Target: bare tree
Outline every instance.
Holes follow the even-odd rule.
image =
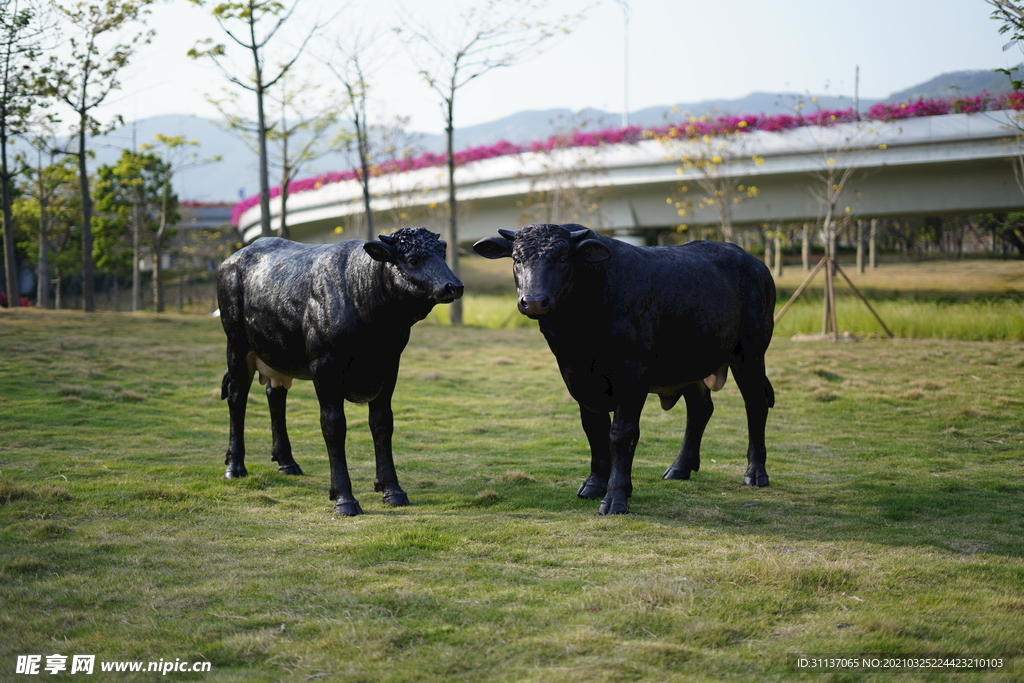
[[[333,91],[325,95],[319,91],[321,86],[313,83],[301,83],[291,90],[286,79],[281,81],[280,96],[273,98],[278,109],[279,121],[268,130],[268,138],[276,147],[274,163],[280,170],[280,192],[279,237],[291,239],[287,218],[287,202],[290,195],[290,185],[308,165],[329,153],[331,149],[325,142],[337,123],[341,107]]]
[[[355,142],[355,147],[357,176],[361,186],[364,206],[365,238],[370,241],[376,238],[375,234],[372,204],[371,179],[372,152],[371,127],[367,112],[368,95],[370,87],[368,75],[378,55],[372,52],[373,47],[379,44],[379,34],[375,32],[365,33],[358,29],[347,42],[339,38],[332,44],[331,55],[321,60],[334,75],[345,91],[347,116],[352,127],[349,134],[338,137],[336,144],[351,150],[351,143]]]
[[[244,0],[240,2],[220,2],[214,5],[211,12],[220,27],[233,43],[247,53],[253,68],[240,77],[227,63],[227,45],[210,39],[199,40],[187,55],[194,59],[209,58],[215,63],[229,82],[256,95],[256,129],[259,169],[261,220],[261,236],[271,236],[268,155],[267,147],[268,127],[265,109],[266,92],[284,77],[303,53],[309,41],[321,27],[318,23],[310,29],[289,59],[268,72],[267,63],[268,45],[293,16],[297,5],[288,10],[279,0]],[[204,6],[208,0],[190,0],[193,4]]]
[[[121,34],[131,23],[141,21],[148,12],[152,0],[107,0],[91,4],[87,1],[57,8],[75,32],[67,42],[70,52],[68,61],[54,64],[56,95],[78,115],[75,129],[78,145],[73,154],[78,159],[81,209],[83,311],[95,312],[93,244],[91,223],[93,207],[89,186],[86,140],[87,136],[108,133],[92,115],[92,111],[103,103],[111,92],[119,88],[118,74],[129,62],[138,46],[149,42],[154,31],[140,31],[121,42]]]
[[[593,182],[594,177],[606,172],[597,159],[598,148],[575,146],[573,142],[574,136],[588,127],[591,122],[585,118],[574,117],[557,125],[549,147],[524,155],[524,161],[535,168],[526,171],[530,178],[530,189],[525,201],[525,207],[520,216],[522,222],[565,223],[586,224],[596,229],[601,227],[600,203],[610,193],[610,189]]]
[[[691,118],[689,123],[671,128],[659,139],[670,157],[680,161],[679,172],[683,178],[679,185],[680,197],[675,203],[680,217],[684,217],[691,209],[713,208],[718,216],[724,241],[736,244],[736,233],[732,220],[732,207],[747,198],[756,197],[759,193],[758,187],[743,183],[744,171],[763,162],[763,158],[748,153],[750,135],[741,128],[704,133],[699,120]],[[694,182],[703,193],[696,199],[689,198],[689,182]]]
[[[458,208],[456,195],[454,141],[456,96],[466,85],[494,69],[511,66],[538,54],[558,36],[566,34],[582,19],[582,14],[563,17],[551,23],[537,18],[547,4],[547,0],[489,0],[480,7],[458,8],[449,15],[449,23],[444,28],[427,24],[406,13],[408,18],[395,31],[406,40],[421,75],[429,86],[440,98],[445,125],[448,181],[448,200],[449,220],[445,238],[448,243],[448,263],[454,274],[458,277]],[[462,324],[462,303],[460,298],[451,304],[450,317],[452,324]]]

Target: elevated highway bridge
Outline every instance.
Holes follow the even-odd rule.
[[[756,131],[739,135],[717,173],[759,190],[731,207],[735,226],[821,221],[825,209],[813,192],[825,184],[819,175],[828,168],[856,170],[842,191],[840,212],[860,218],[908,217],[1024,210],[1024,193],[1015,178],[1012,160],[1022,153],[1008,118],[1013,112],[984,112],[924,117],[890,122],[847,123],[828,127],[804,127],[781,132]],[[455,170],[460,204],[459,240],[468,241],[495,234],[497,228],[516,229],[538,218],[530,216],[530,203],[539,191],[566,184],[594,190],[596,208],[587,224],[620,235],[646,235],[675,229],[681,224],[718,226],[719,216],[712,206],[702,205],[696,169],[681,167],[682,154],[706,155],[709,142],[663,143],[652,139],[637,143],[505,156],[469,163]],[[447,188],[445,168],[430,168],[373,178],[375,228],[380,232],[407,225],[425,225],[441,233],[445,220]],[[355,180],[334,183],[292,195],[287,204],[293,240],[323,244],[366,235],[359,218],[363,211],[361,188]],[[260,210],[258,205],[242,214],[239,226],[246,242],[259,237]],[[688,212],[681,219],[676,202],[683,203]],[[276,222],[279,203],[271,200]]]

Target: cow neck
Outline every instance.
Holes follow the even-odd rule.
[[[604,302],[608,301],[608,284],[607,271],[603,264],[579,264],[573,269],[571,286],[564,290],[553,313],[539,318],[540,329],[545,335],[553,334],[560,338],[585,340],[593,335],[596,329],[603,327],[605,322],[611,320],[611,312]]]
[[[365,255],[370,264],[370,277],[360,280],[358,291],[358,307],[360,317],[369,320],[388,319],[407,327],[426,317],[433,306],[433,302],[417,296],[401,286],[398,280],[398,275],[390,264],[376,261]]]

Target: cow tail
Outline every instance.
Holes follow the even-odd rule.
[[[227,399],[229,395],[230,391],[230,384],[229,371],[225,370],[222,381],[221,400]]]
[[[767,377],[765,377],[764,386],[767,405],[769,408],[773,408],[775,405],[775,395],[774,390],[772,385]]]

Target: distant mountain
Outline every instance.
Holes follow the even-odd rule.
[[[456,128],[455,149],[493,143],[502,140],[521,142],[545,138],[562,130],[572,130],[582,125],[592,130],[621,124],[621,113],[613,113],[595,109],[586,109],[576,113],[564,108],[557,109],[523,111],[491,122]],[[809,102],[811,95],[752,93],[742,98],[713,100],[647,108],[630,113],[628,122],[632,125],[654,126],[678,120],[685,115],[700,116],[708,114],[715,115],[792,112],[797,102]],[[819,95],[815,106],[827,109],[848,108],[853,104],[850,98]],[[419,143],[425,150],[441,152],[445,146],[445,138],[443,134],[423,135]],[[880,100],[860,100],[859,106],[863,111]]]
[[[176,178],[176,190],[183,199],[208,202],[231,202],[258,192],[257,157],[240,139],[208,120],[194,115],[163,115],[126,124],[106,136],[91,141],[96,157],[90,167],[113,162],[124,148],[152,140],[155,134],[182,135],[202,143],[196,150],[201,158],[223,157],[219,162],[180,169]],[[582,126],[595,129],[621,124],[621,114],[594,109],[577,112],[562,108],[524,111],[490,122],[457,128],[455,142],[456,149],[502,141],[525,142]],[[808,103],[812,95],[755,93],[736,99],[708,100],[647,108],[630,113],[629,123],[652,126],[680,119],[683,115],[777,113],[791,111],[798,102]],[[900,101],[920,97],[946,97],[959,93],[966,95],[1003,92],[1010,89],[1009,78],[990,70],[946,73],[902,91],[894,92],[882,100],[862,99],[858,104],[862,112],[878,101]],[[305,176],[350,167],[343,153],[323,157],[304,171]],[[439,152],[445,148],[444,136],[439,134],[415,135],[420,149]],[[827,109],[847,108],[853,105],[851,98],[817,95],[815,106]],[[278,184],[272,174],[271,185]]]
[[[1011,91],[1011,80],[1005,74],[997,73],[993,70],[976,70],[945,73],[930,80],[907,89],[890,94],[886,101],[899,101],[924,97],[947,97],[960,95],[969,96],[976,96],[986,92],[993,94]],[[1017,68],[1021,70],[1015,73],[1015,78],[1024,78],[1024,63]]]

